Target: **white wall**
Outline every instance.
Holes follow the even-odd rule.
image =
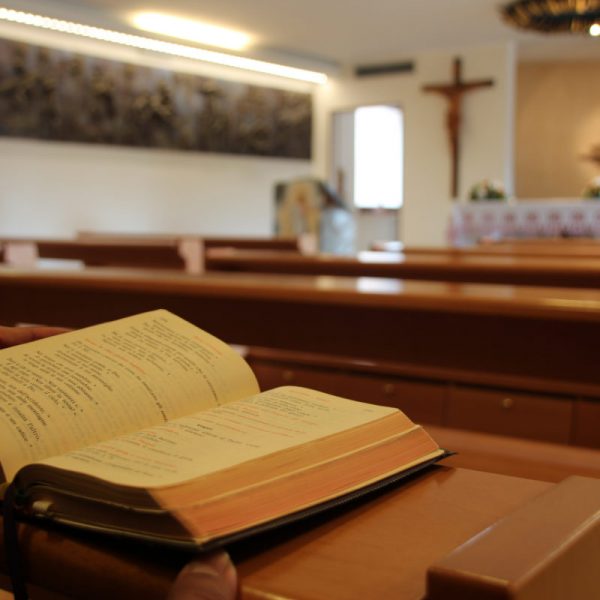
[[[410,245],[442,244],[446,242],[447,219],[452,203],[450,191],[450,154],[445,123],[447,103],[437,95],[423,93],[421,87],[427,83],[451,82],[453,57],[460,56],[463,60],[463,76],[466,80],[494,78],[495,86],[468,93],[464,100],[459,198],[465,198],[469,187],[478,180],[489,178],[503,181],[508,190],[512,190],[514,74],[514,52],[510,46],[491,46],[482,48],[421,54],[415,57],[416,69],[413,73],[352,79],[332,80],[316,92],[316,137],[314,141],[317,175],[328,178],[330,174],[332,150],[331,145],[332,113],[365,104],[387,103],[402,106],[405,119],[405,200],[399,225],[398,238]]]
[[[461,198],[472,183],[485,177],[502,180],[512,190],[512,116],[514,65],[511,48],[497,46],[451,52],[422,54],[415,57],[417,68],[413,74],[361,78],[338,78],[315,90],[313,161],[167,151],[31,141],[0,138],[0,234],[66,236],[81,228],[135,231],[199,232],[209,234],[266,235],[272,231],[273,184],[277,181],[310,175],[330,178],[332,111],[373,103],[391,103],[401,105],[405,112],[405,202],[397,236],[408,244],[443,244],[450,205],[450,156],[445,127],[446,102],[439,97],[420,91],[425,83],[450,81],[453,56],[462,56],[464,78],[494,78],[496,86],[466,95],[462,136]],[[131,50],[6,24],[0,27],[0,36],[137,63],[301,91],[313,89],[308,85],[264,76],[254,75]]]
[[[170,151],[0,138],[0,235],[70,236],[78,229],[97,229],[130,232],[168,232],[245,235],[268,235],[272,233],[274,182],[312,174],[312,161],[302,160]],[[96,42],[66,38],[57,34],[2,24],[0,35],[29,42],[151,66],[174,69],[261,85],[304,91],[311,90],[309,86],[266,76],[246,74],[174,58],[156,56],[130,49],[109,46]]]
[[[18,140],[0,140],[0,235],[69,236],[79,229],[98,229],[107,231],[197,233],[229,235],[272,235],[273,184],[280,179],[284,180],[308,173],[311,165],[307,161],[228,156],[223,155],[145,150],[133,150],[127,148]]]

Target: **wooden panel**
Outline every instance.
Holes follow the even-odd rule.
[[[573,403],[567,398],[525,394],[511,391],[491,390],[456,386],[451,389],[447,406],[444,424],[450,427],[563,443],[569,443],[572,419]]]
[[[143,240],[134,243],[125,241],[117,242],[98,240],[39,240],[36,242],[39,258],[46,258],[72,260],[82,260],[86,265],[107,266],[130,266],[154,268],[185,269],[185,263],[180,253],[179,243],[175,241]]]
[[[510,287],[457,285],[439,282],[408,282],[392,280],[217,274],[194,276],[166,271],[86,269],[80,272],[22,271],[0,267],[0,319],[7,323],[27,322],[78,327],[158,308],[167,308],[230,343],[333,355],[355,359],[392,362],[417,378],[435,378],[494,387],[535,390],[543,393],[600,398],[600,385],[596,355],[600,326],[600,302],[596,293],[573,290],[554,290]]]
[[[600,590],[600,571],[598,567],[598,550],[600,546],[600,480],[590,478],[572,477],[557,485],[498,522],[480,535],[455,550],[428,570],[427,584],[429,600],[551,600],[598,598]]]
[[[201,240],[205,248],[221,248],[225,247],[243,249],[280,250],[299,251],[299,239],[295,238],[245,237],[229,236],[225,237],[205,236],[201,234],[151,233],[108,232],[88,230],[77,231],[77,239],[88,240],[104,240],[116,242],[122,241],[137,242],[147,240],[171,241],[176,242],[186,239],[196,239]]]
[[[261,389],[267,389],[281,385],[298,385],[315,388],[319,390],[354,400],[387,406],[394,406],[405,412],[414,422],[440,425],[442,421],[444,398],[447,386],[442,383],[422,381],[387,374],[361,373],[361,364],[349,361],[343,366],[333,366],[328,363],[328,357],[319,355],[303,356],[298,353],[298,362],[294,362],[293,353],[251,349],[247,358],[258,380]],[[313,365],[303,365],[300,361],[312,359]]]
[[[446,386],[442,384],[403,379],[395,377],[376,376],[322,368],[313,368],[292,363],[280,364],[250,358],[250,363],[258,379],[261,389],[267,389],[281,385],[297,385],[309,387],[355,400],[396,407],[402,409],[414,422],[438,424],[442,424],[443,406]]]
[[[388,377],[379,377],[364,375],[345,374],[340,376],[344,381],[343,395],[352,399],[379,404],[398,407],[417,423],[442,424],[444,398],[446,393],[446,385],[440,384]]]
[[[546,481],[558,482],[572,475],[600,478],[600,450],[591,448],[532,440],[528,440],[512,437],[427,425],[426,428],[439,445],[457,453],[444,461],[445,465]]]
[[[206,248],[217,248],[228,247],[242,249],[251,249],[285,251],[299,251],[299,240],[295,238],[291,239],[287,238],[241,238],[225,237],[221,238],[215,237],[203,237],[202,239]]]
[[[488,517],[500,501],[505,501],[507,492],[514,492],[513,479],[460,470],[446,472],[446,478],[428,477],[412,482],[336,518],[325,521],[319,530],[309,529],[286,539],[272,552],[253,557],[239,566],[245,599],[279,598],[311,600],[334,599],[356,600],[375,599],[416,600],[425,597],[425,577],[417,573],[448,552],[442,548],[455,546],[451,538],[471,537],[464,528],[466,514],[473,518],[480,510],[479,522],[493,524]],[[455,474],[465,475],[461,482],[463,488],[456,494],[447,493],[459,482]],[[244,584],[253,586],[254,594],[249,589]],[[484,490],[479,484],[491,486]]]
[[[313,388],[324,392],[338,395],[342,395],[343,382],[341,374],[334,372],[323,370],[313,369],[296,365],[278,365],[261,363],[257,361],[249,360],[251,366],[258,380],[261,390],[265,390],[284,385],[295,385]]]
[[[508,255],[502,256],[402,254],[379,252],[363,252],[356,256],[337,256],[324,254],[312,256],[293,253],[230,249],[226,252],[220,252],[216,249],[206,255],[205,265],[207,270],[264,273],[401,278],[406,279],[522,285],[585,288],[597,289],[600,285],[600,258],[546,258]]]
[[[600,402],[596,402],[580,400],[575,402],[574,408],[573,429],[573,434],[572,443],[578,445],[600,448]]]
[[[423,598],[425,591],[425,572],[430,565],[508,513],[553,486],[547,483],[440,466],[386,490],[292,526],[261,535],[229,548],[240,575],[241,596],[244,600],[272,598],[315,600],[340,598],[362,600],[366,598],[414,600]],[[166,597],[170,584],[181,565],[191,557],[178,550],[128,543],[89,534],[71,534],[65,529],[45,528],[41,525],[23,524],[21,528],[21,551],[30,582],[55,593],[88,600],[136,598],[152,600]],[[0,544],[0,572],[6,572],[6,557]]]
[[[510,242],[503,241],[488,243],[481,243],[475,246],[462,247],[446,246],[413,246],[405,247],[398,241],[377,242],[372,245],[373,250],[402,253],[412,256],[422,255],[454,257],[483,256],[528,257],[532,258],[565,259],[589,258],[596,259],[600,258],[600,240],[583,240],[572,238],[565,239],[558,238],[545,240],[517,240]]]

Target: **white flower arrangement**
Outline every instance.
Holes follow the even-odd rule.
[[[469,193],[469,198],[472,201],[487,200],[503,200],[507,198],[504,188],[500,182],[485,179],[472,186]]]
[[[591,180],[589,184],[584,188],[583,193],[583,198],[594,199],[600,199],[600,175]]]

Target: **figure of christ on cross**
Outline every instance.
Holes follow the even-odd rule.
[[[460,58],[454,59],[454,75],[452,84],[431,84],[423,86],[423,91],[428,92],[437,93],[447,98],[449,105],[447,115],[447,127],[451,149],[452,169],[451,192],[452,198],[456,198],[458,194],[459,150],[460,127],[462,118],[462,99],[464,94],[479,88],[488,87],[492,86],[494,82],[490,79],[469,81],[462,81],[462,64]]]

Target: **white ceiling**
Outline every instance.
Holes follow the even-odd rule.
[[[253,55],[290,64],[327,63],[344,67],[407,60],[416,52],[432,49],[452,49],[468,46],[516,41],[520,60],[600,58],[600,39],[586,36],[530,34],[517,31],[502,22],[497,9],[503,0],[167,0],[30,0],[0,0],[0,4],[14,8],[121,30],[128,30],[127,15],[136,10],[154,10],[201,19],[214,24],[227,26],[252,34],[258,46],[251,51]]]

